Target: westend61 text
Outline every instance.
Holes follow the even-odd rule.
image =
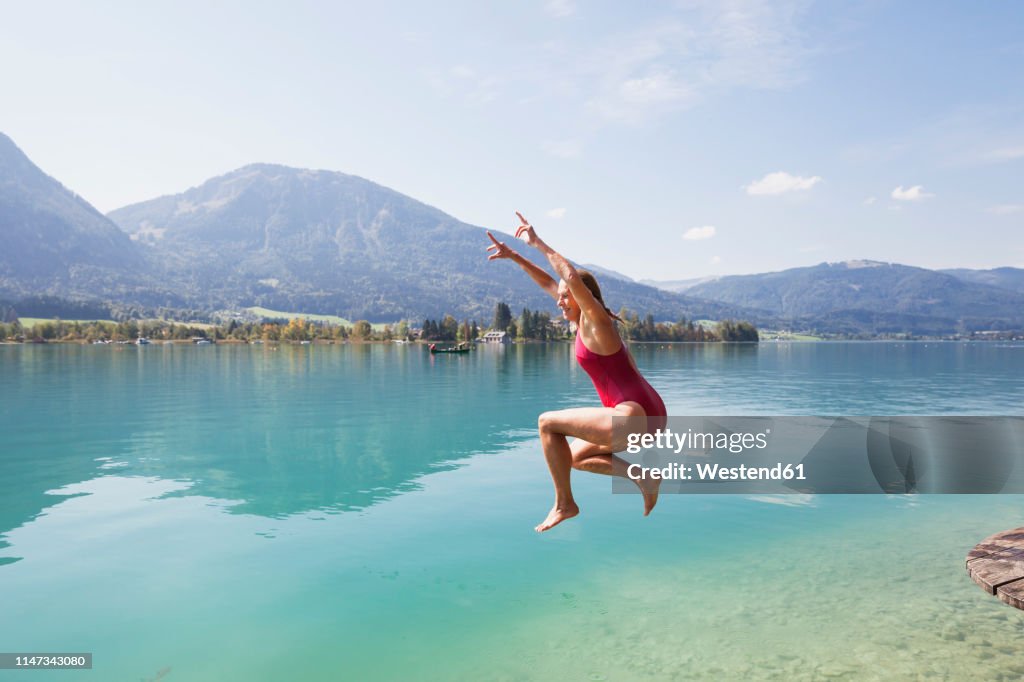
[[[806,480],[803,464],[778,464],[768,467],[755,467],[744,465],[733,467],[723,467],[718,464],[698,463],[691,465],[673,463],[663,467],[645,467],[639,464],[630,464],[627,469],[627,475],[631,480],[653,479],[686,481],[690,480],[713,481],[774,480]]]
[[[738,453],[751,448],[763,449],[767,447],[767,435],[771,429],[767,429],[762,433],[724,433],[696,432],[688,428],[686,432],[673,432],[670,428],[659,429],[652,433],[630,433],[627,438],[627,453],[635,454],[646,448],[671,449],[677,454],[684,450],[727,450],[733,453]]]

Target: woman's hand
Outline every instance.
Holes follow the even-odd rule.
[[[530,276],[532,280],[554,299],[558,300],[558,284],[551,276],[542,269],[510,248],[504,242],[500,242],[487,230],[488,237],[493,241],[486,249],[494,252],[489,255],[488,260],[503,259],[511,259],[516,263]],[[519,215],[525,226],[519,229],[529,228],[532,235],[532,227]],[[534,242],[540,241],[533,235]]]
[[[504,242],[500,242],[487,230],[487,234],[493,243],[493,244],[487,247],[488,252],[493,249],[496,251],[488,256],[488,260],[503,259],[512,259],[516,254],[516,252],[509,248]]]
[[[537,235],[532,225],[516,210],[516,215],[518,216],[522,224],[516,229],[516,237],[524,240],[530,247],[539,247],[542,242]]]

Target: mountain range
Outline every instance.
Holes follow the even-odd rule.
[[[806,322],[827,321],[827,326],[838,331],[863,325],[867,315],[883,315],[873,323],[880,331],[892,331],[904,323],[921,330],[955,329],[961,331],[984,329],[1019,328],[1024,317],[1024,293],[951,274],[911,266],[867,260],[855,260],[836,263],[826,263],[772,273],[724,277],[690,286],[685,291],[690,295],[710,298],[739,306],[755,308],[783,318]],[[969,271],[971,279],[979,275],[978,271]]]
[[[204,303],[221,307],[255,305],[278,310],[325,313],[373,321],[416,320],[451,313],[460,318],[491,319],[497,301],[535,309],[553,309],[553,303],[513,263],[488,261],[486,229],[462,223],[441,211],[365,179],[337,172],[255,164],[210,180],[184,192],[111,211],[109,218],[126,232],[165,280],[174,281],[192,308]],[[759,313],[716,302],[700,300],[625,281],[608,281],[607,300],[664,318],[712,316],[716,319]],[[497,238],[516,243],[513,236],[494,230]]]
[[[552,303],[513,263],[487,261],[485,228],[466,224],[438,209],[358,176],[257,163],[209,180],[184,192],[123,207],[105,216],[34,165],[5,135],[0,135],[0,303],[13,302],[23,316],[25,300],[42,295],[76,301],[96,301],[168,309],[235,310],[254,305],[281,311],[330,314],[373,321],[418,320],[447,314],[489,322],[497,302],[554,312]],[[849,261],[754,275],[665,282],[636,281],[600,266],[587,266],[599,276],[606,301],[616,310],[623,306],[660,320],[740,318],[765,327],[856,333],[902,332],[927,333],[1024,327],[1024,269],[935,271],[877,261]],[[514,236],[492,230],[498,238],[516,245]]]
[[[78,290],[88,290],[101,281],[104,295],[114,296],[129,295],[142,281],[135,275],[144,264],[144,258],[127,234],[88,203],[39,170],[6,136],[0,133],[0,234],[2,241],[0,252],[0,293],[9,298],[48,294],[59,295]]]
[[[939,271],[967,282],[985,284],[1024,293],[1024,269],[1009,267],[976,270],[966,269],[947,269]]]
[[[343,173],[254,164],[213,179],[185,192],[121,208],[105,217],[39,169],[7,138],[0,136],[0,231],[6,244],[0,264],[0,300],[17,301],[43,294],[75,300],[92,299],[173,309],[230,310],[253,306],[285,311],[328,314],[373,321],[418,320],[448,314],[489,322],[497,302],[555,312],[553,303],[512,263],[488,261],[486,229],[465,224],[439,210],[367,180]],[[713,301],[703,301],[628,282],[607,281],[605,298],[615,306],[653,314],[659,319],[753,317],[760,314]],[[495,231],[497,237],[516,243],[513,236]]]

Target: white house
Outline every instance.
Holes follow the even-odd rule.
[[[480,338],[481,342],[486,343],[495,343],[506,344],[511,343],[511,339],[505,331],[489,331]]]

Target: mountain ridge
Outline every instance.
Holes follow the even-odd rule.
[[[552,302],[515,265],[487,261],[485,228],[463,223],[445,212],[364,178],[333,171],[316,171],[273,164],[249,164],[182,192],[116,209],[107,215],[145,249],[153,263],[164,263],[170,278],[174,269],[189,272],[185,295],[189,301],[199,300],[205,292],[220,302],[285,310],[308,310],[376,321],[440,316],[447,313],[487,320],[499,300],[536,309],[553,308]],[[651,313],[662,319],[697,316],[763,316],[760,312],[667,293],[637,283],[602,279],[610,304]],[[497,237],[516,244],[514,236],[492,229]]]
[[[838,311],[863,311],[868,313],[917,315],[931,318],[955,320],[958,326],[971,329],[1000,319],[1011,325],[1024,325],[1024,294],[986,284],[968,281],[942,272],[885,261],[852,260],[831,262],[761,274],[727,276],[687,288],[689,294],[742,306],[757,308],[782,317],[797,319],[832,315]]]
[[[1024,293],[1024,268],[1018,268],[1005,266],[991,269],[970,269],[966,268],[944,269],[939,271],[956,277],[965,281],[987,284],[1011,290],[1020,293]]]
[[[179,192],[118,208],[106,216],[37,167],[8,137],[0,133],[0,230],[8,247],[0,253],[0,299],[64,297],[70,300],[213,311],[255,306],[378,321],[414,320],[450,314],[487,323],[497,302],[555,313],[553,302],[513,264],[487,261],[485,229],[462,222],[441,210],[360,176],[267,163],[251,163]],[[754,274],[653,283],[681,285],[686,294],[662,290],[594,264],[608,304],[616,311],[623,307],[664,320],[743,318],[764,327],[864,333],[895,330],[936,332],[1024,326],[1024,270],[1012,268],[936,271],[896,263],[859,259]],[[505,231],[491,231],[543,267],[545,263]]]
[[[4,240],[4,248],[0,252],[0,295],[12,296],[59,292],[82,294],[92,289],[98,280],[106,279],[113,289],[141,284],[140,279],[131,273],[143,263],[141,255],[122,230],[85,200],[37,167],[9,137],[0,132],[0,232]]]

